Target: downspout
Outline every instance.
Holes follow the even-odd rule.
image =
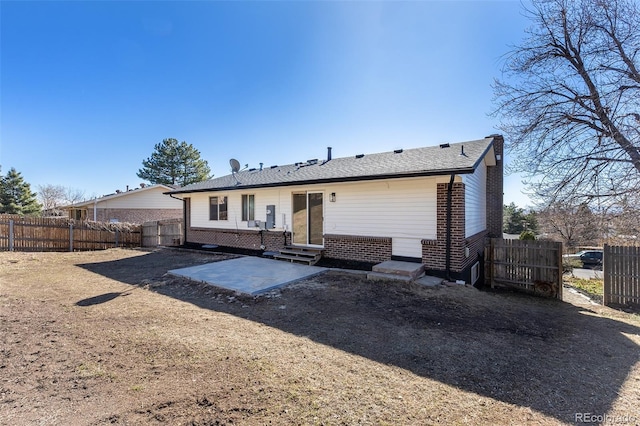
[[[452,216],[452,196],[453,186],[455,175],[451,174],[450,180],[447,192],[447,201],[446,224],[446,253],[445,257],[446,267],[445,265],[446,273],[446,279],[451,282],[451,236],[452,232],[451,228]]]
[[[184,241],[183,245],[186,245],[187,241],[187,218],[186,205],[186,201],[184,198],[180,198],[176,197],[171,194],[168,194],[170,197],[178,200],[182,201],[183,205],[183,229]]]

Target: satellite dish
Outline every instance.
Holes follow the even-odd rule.
[[[237,173],[240,169],[240,165],[239,161],[233,158],[229,160],[230,165],[233,173]]]

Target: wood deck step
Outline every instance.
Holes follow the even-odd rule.
[[[321,253],[309,252],[292,250],[288,249],[282,249],[278,251],[282,254],[285,254],[294,256],[307,257],[314,257],[318,255],[321,255]]]
[[[286,261],[304,263],[310,265],[316,264],[322,258],[322,249],[304,247],[288,246],[278,252],[280,253],[273,255],[274,259],[282,260]]]
[[[280,254],[276,254],[275,256],[274,254],[274,259],[293,262],[300,263],[302,263],[310,265],[314,265],[317,261],[318,260],[313,257],[305,257],[295,256]]]

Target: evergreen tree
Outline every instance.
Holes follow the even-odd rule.
[[[171,138],[164,139],[162,143],[155,145],[155,150],[150,157],[142,161],[143,167],[138,171],[137,176],[153,184],[177,185],[184,186],[189,184],[206,180],[210,178],[210,169],[206,160],[200,159],[200,152],[191,145],[184,142],[178,142],[176,139]]]
[[[517,207],[513,202],[508,205],[503,205],[503,232],[510,234],[519,234],[527,230],[535,232],[537,231],[537,220],[536,213],[532,211],[526,214],[524,209]]]
[[[41,206],[38,202],[36,197],[37,193],[31,192],[30,186],[23,178],[20,173],[15,170],[15,168],[11,168],[4,177],[0,178],[0,213],[8,214],[31,215],[35,215],[41,213]]]

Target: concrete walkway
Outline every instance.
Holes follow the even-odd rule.
[[[238,258],[168,271],[172,275],[182,277],[227,289],[252,295],[256,295],[284,285],[322,273],[329,269],[314,266],[310,266],[250,256]]]

